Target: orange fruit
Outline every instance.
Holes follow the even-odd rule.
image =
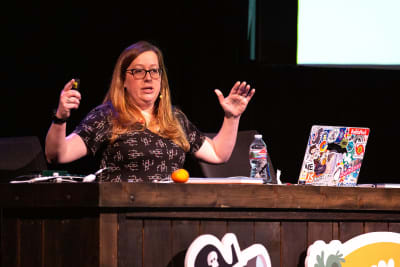
[[[176,169],[171,175],[172,180],[175,182],[180,183],[184,183],[188,181],[189,177],[189,172],[184,169]]]

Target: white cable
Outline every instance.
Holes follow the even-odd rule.
[[[96,180],[97,175],[101,173],[107,169],[108,169],[107,167],[105,168],[103,168],[99,170],[94,174],[90,174],[88,175],[83,178],[83,182],[92,182]]]
[[[47,181],[55,179],[57,183],[66,182],[78,182],[74,179],[80,179],[84,182],[92,182],[96,180],[97,175],[108,169],[107,167],[99,170],[94,174],[90,174],[84,177],[83,179],[79,176],[67,176],[59,175],[58,173],[54,173],[53,176],[38,177],[27,180],[20,180],[10,181],[10,183],[33,183]]]
[[[88,175],[83,178],[83,182],[88,183],[88,182],[92,182],[96,179],[96,175],[94,174],[90,174]]]

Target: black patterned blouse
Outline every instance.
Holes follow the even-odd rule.
[[[147,129],[139,131],[133,130],[118,137],[114,143],[110,144],[111,130],[111,123],[112,105],[108,102],[93,109],[82,121],[76,128],[74,132],[82,138],[87,147],[89,153],[93,155],[101,153],[101,159],[100,168],[108,167],[109,169],[100,174],[100,181],[104,181],[119,182],[123,181],[136,182],[150,182],[169,177],[173,171],[183,167],[186,155],[183,149],[171,141],[156,134]],[[187,118],[183,112],[174,107],[174,112],[185,132],[190,144],[190,152],[195,152],[200,148],[206,138]]]

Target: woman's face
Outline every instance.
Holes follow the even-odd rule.
[[[137,73],[137,70],[146,70],[144,71],[153,70],[157,70],[160,68],[157,55],[154,51],[146,51],[141,54],[134,59],[129,66],[127,70],[135,69],[136,74],[132,74],[132,72],[127,72],[125,81],[124,85],[129,95],[134,101],[136,105],[143,110],[153,108],[156,100],[159,95],[161,86],[161,75],[156,79],[152,77],[150,72],[146,72],[144,78],[138,77],[142,74]]]

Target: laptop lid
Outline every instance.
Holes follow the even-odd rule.
[[[299,177],[298,183],[322,186],[356,186],[363,159],[365,154],[366,146],[370,131],[370,128],[353,127],[333,126],[313,125],[309,137]]]

